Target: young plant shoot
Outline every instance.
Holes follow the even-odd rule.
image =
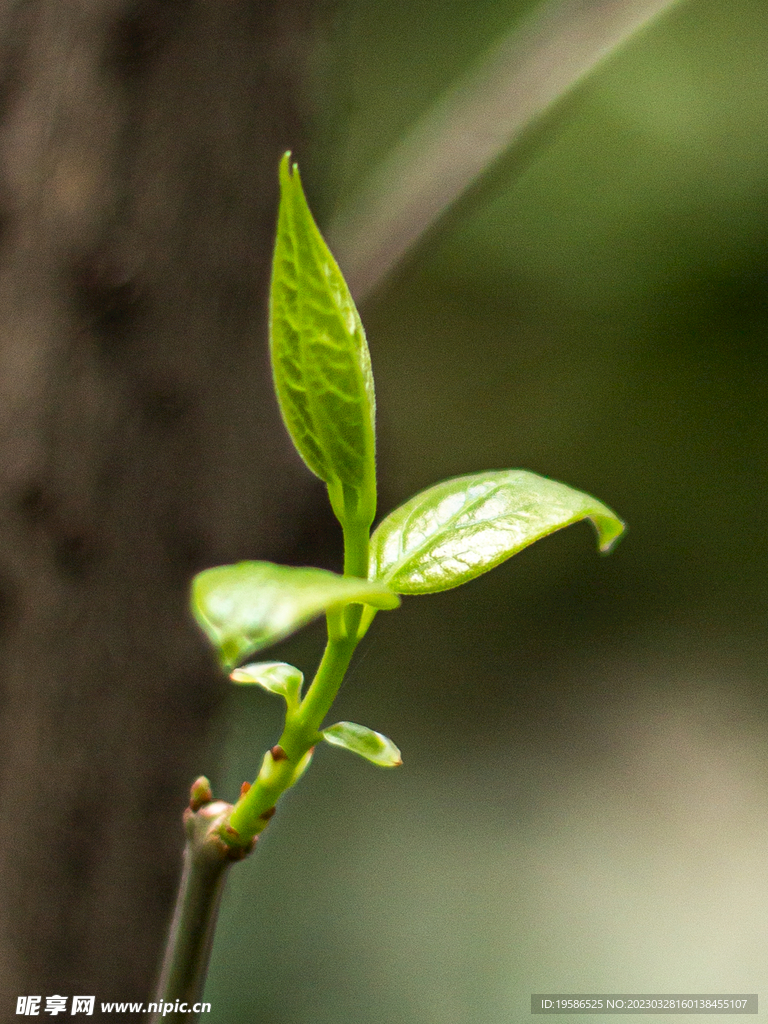
[[[160,988],[161,1000],[191,999],[202,989],[220,882],[227,864],[246,855],[270,820],[281,795],[301,778],[319,741],[352,752],[383,768],[401,765],[400,752],[391,740],[366,726],[344,721],[324,724],[356,647],[379,611],[397,608],[403,595],[431,594],[456,587],[490,570],[535,541],[573,523],[589,518],[596,530],[600,551],[607,552],[624,529],[622,521],[603,503],[565,485],[520,469],[485,471],[441,482],[414,496],[371,530],[376,511],[374,384],[365,333],[347,285],[309,210],[296,165],[287,152],[280,163],[280,204],[270,297],[270,346],[275,388],[284,423],[304,463],[326,483],[330,503],[344,533],[344,574],[313,568],[293,568],[265,562],[245,562],[203,571],[192,582],[192,610],[233,682],[259,686],[285,702],[285,725],[277,742],[266,754],[252,785],[246,784],[235,806],[213,800],[205,778],[195,782],[187,822],[186,876],[192,875],[187,898],[183,882]],[[286,663],[247,660],[324,613],[327,621],[327,645],[314,678],[305,691],[302,671]],[[201,886],[195,879],[195,863],[216,878]],[[174,961],[174,945],[184,948]]]

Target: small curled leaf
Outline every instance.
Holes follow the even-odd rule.
[[[402,763],[401,752],[389,738],[364,726],[349,722],[340,722],[323,730],[321,734],[327,743],[350,751],[379,766],[386,767],[400,766]]]
[[[283,697],[289,705],[295,704],[298,700],[303,682],[303,673],[297,668],[287,663],[281,662],[263,662],[249,664],[230,672],[230,678],[234,683],[249,685],[257,685],[269,692]]]
[[[398,607],[399,599],[386,584],[368,582],[356,577],[345,577],[323,569],[287,567],[268,562],[242,562],[237,564],[204,570],[194,578],[192,586],[192,611],[199,624],[217,650],[223,666],[229,670],[247,656],[291,634],[323,613],[352,604],[369,604],[382,610]]]
[[[369,578],[388,584],[398,594],[428,594],[454,588],[490,570],[535,541],[575,522],[590,518],[597,533],[600,550],[606,553],[624,530],[624,525],[611,509],[590,496],[558,482],[521,470],[502,470],[469,475],[447,480],[416,495],[382,521],[371,538]]]

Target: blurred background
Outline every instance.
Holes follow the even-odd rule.
[[[333,713],[388,733],[403,750],[404,768],[385,772],[328,748],[261,839],[258,855],[231,874],[207,990],[213,1024],[260,1020],[291,1024],[503,1024],[529,1016],[531,992],[757,993],[768,1001],[768,695],[766,691],[768,311],[768,7],[760,0],[690,0],[678,4],[598,68],[362,306],[377,384],[382,514],[438,479],[482,469],[527,468],[593,493],[626,518],[628,533],[610,558],[599,557],[586,524],[557,533],[466,588],[405,601],[400,612],[380,614],[351,671]],[[344,0],[315,57],[316,145],[300,161],[310,202],[326,226],[406,130],[462,72],[534,5],[509,0]],[[218,791],[232,796],[279,734],[279,708],[268,696],[233,688],[217,731],[227,755],[203,766]],[[311,673],[322,650],[323,630],[316,625],[273,652]]]

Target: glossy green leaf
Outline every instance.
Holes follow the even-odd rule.
[[[287,663],[279,662],[252,663],[237,669],[230,673],[230,678],[234,683],[249,685],[257,685],[271,693],[281,696],[290,704],[295,704],[299,697],[304,678],[302,672],[297,668]]]
[[[270,344],[275,388],[283,418],[295,446],[309,468],[327,484],[336,515],[371,524],[376,506],[375,462],[375,399],[369,352],[360,318],[343,277],[312,216],[303,191],[297,165],[291,163],[287,152],[280,164],[281,197],[270,296]]]
[[[323,730],[322,735],[325,741],[332,745],[346,749],[382,767],[394,767],[402,764],[401,752],[389,738],[364,726],[349,722],[340,722]]]
[[[285,567],[268,562],[242,562],[203,571],[194,578],[192,588],[192,610],[198,622],[218,651],[221,663],[230,669],[240,660],[290,634],[323,613],[352,603],[367,604],[383,609],[395,608],[400,600],[385,584],[373,583],[354,577],[344,577],[322,569]]]
[[[378,527],[371,538],[369,578],[386,583],[399,594],[424,594],[442,591],[462,584],[493,568],[538,539],[588,517],[597,531],[600,549],[606,553],[625,527],[611,510],[592,497],[567,486],[523,470],[505,470],[480,473],[451,479],[423,491],[389,515]]]

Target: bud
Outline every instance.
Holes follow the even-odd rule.
[[[200,776],[195,780],[190,789],[190,798],[189,807],[194,813],[213,800],[213,794],[209,780],[204,776]]]

